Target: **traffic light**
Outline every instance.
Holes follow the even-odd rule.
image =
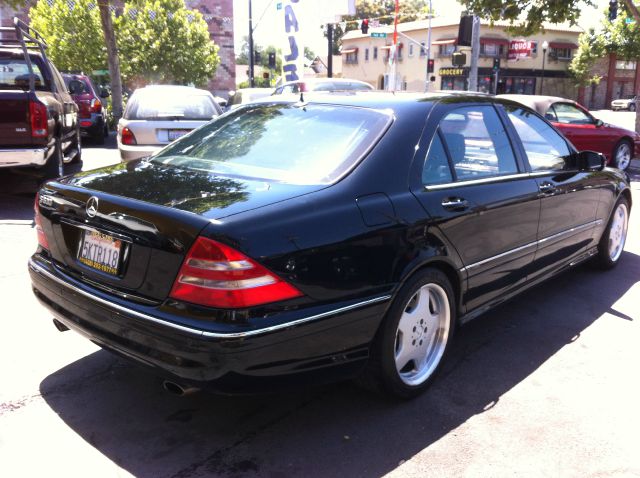
[[[498,71],[500,68],[500,59],[501,58],[497,57],[493,59],[493,69],[494,71]]]
[[[268,67],[271,69],[275,69],[276,67],[276,56],[275,52],[269,52],[268,59]]]
[[[429,59],[427,65],[427,73],[433,73],[434,71],[434,64],[435,60],[433,59]]]
[[[368,34],[369,26],[369,20],[367,19],[363,19],[361,23],[361,32],[364,34]]]
[[[473,15],[465,15],[460,18],[458,37],[457,42],[457,46],[471,46],[471,40],[473,28]]]
[[[461,52],[454,52],[452,55],[452,65],[457,66],[464,66],[466,63],[466,54]]]
[[[255,50],[254,53],[254,62],[256,63],[260,63],[261,59],[261,53],[259,51]]]
[[[611,0],[609,3],[609,21],[613,22],[617,17],[617,14],[618,4],[617,0]]]

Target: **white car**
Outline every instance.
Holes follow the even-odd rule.
[[[184,86],[166,85],[152,85],[136,90],[128,101],[123,117],[119,120],[117,140],[122,161],[128,161],[152,155],[175,140],[210,121],[223,112],[209,91]]]
[[[620,110],[624,110],[635,111],[636,109],[636,95],[628,95],[623,98],[618,99],[611,101],[611,109],[614,111]]]

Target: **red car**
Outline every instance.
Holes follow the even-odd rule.
[[[104,88],[98,89],[87,75],[81,74],[63,74],[62,76],[69,92],[77,105],[79,109],[79,123],[81,135],[89,137],[98,144],[104,144],[105,138],[108,134],[108,130],[106,114],[105,100],[110,95]]]
[[[599,152],[606,157],[608,165],[624,170],[628,168],[632,159],[640,155],[640,136],[636,132],[612,125],[606,124],[592,116],[589,111],[574,101],[558,97],[531,95],[515,95],[505,94],[498,97],[512,100],[532,108],[549,121],[570,140],[579,151],[588,150]]]

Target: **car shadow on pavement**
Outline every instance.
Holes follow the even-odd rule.
[[[345,383],[281,394],[237,397],[214,396],[202,393],[179,398],[160,390],[160,379],[103,351],[91,354],[45,378],[40,387],[41,394],[50,407],[76,433],[119,466],[138,477],[249,476],[382,476],[475,416],[499,405],[501,397],[525,379],[564,347],[580,347],[581,333],[597,320],[637,320],[615,309],[614,305],[637,281],[640,256],[625,251],[618,268],[603,273],[585,264],[527,292],[460,329],[441,374],[425,394],[411,401],[392,401]]]

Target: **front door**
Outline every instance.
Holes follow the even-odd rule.
[[[522,165],[517,159],[499,115],[491,103],[478,105],[449,108],[443,115],[432,114],[426,129],[431,136],[427,156],[419,161],[421,180],[412,186],[412,191],[445,237],[456,250],[464,265],[463,274],[468,278],[463,300],[469,311],[516,287],[526,280],[527,267],[534,257],[539,214],[538,188],[535,180],[522,173]]]

